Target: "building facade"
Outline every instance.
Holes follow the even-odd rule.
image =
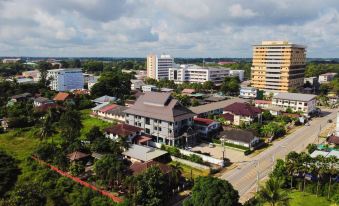
[[[189,110],[183,106],[175,99],[171,97],[170,93],[148,92],[136,99],[135,104],[131,106],[131,107],[124,111],[126,115],[125,118],[125,123],[131,125],[138,127],[143,129],[144,133],[150,135],[154,142],[166,144],[171,146],[182,144],[188,141],[187,138],[191,138],[187,134],[189,128],[193,126],[193,118],[194,114]]]
[[[307,94],[295,93],[277,93],[272,99],[272,105],[280,107],[285,109],[289,108],[296,112],[301,112],[307,114],[311,112],[316,110],[316,95]]]
[[[220,85],[223,81],[225,77],[230,76],[230,70],[226,68],[208,67],[203,67],[196,65],[180,65],[180,67],[171,68],[169,69],[168,78],[169,80],[173,80],[175,83],[180,84],[184,82],[197,83],[203,83],[207,81],[211,81],[216,85]]]
[[[68,69],[58,69],[48,70],[47,77],[47,78],[51,78],[50,87],[52,90],[59,91],[66,91],[78,89],[83,89],[84,85],[84,77],[81,68],[70,68]]]
[[[253,61],[251,71],[251,86],[268,91],[273,91],[286,92],[292,88],[298,88],[303,85],[303,81],[306,63],[306,47],[301,45],[292,44],[287,41],[263,41],[262,44],[253,46]]]
[[[147,77],[150,78],[159,80],[160,79],[168,79],[168,72],[169,68],[173,67],[174,63],[174,59],[169,55],[165,55],[165,54],[158,56],[154,54],[151,54],[147,56]]]
[[[242,87],[241,89],[240,87],[240,92],[239,97],[243,98],[254,99],[257,97],[257,89],[252,87]]]
[[[327,73],[319,75],[319,80],[318,80],[320,84],[327,83],[333,80],[333,79],[337,73]]]

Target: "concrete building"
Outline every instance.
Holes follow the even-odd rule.
[[[336,73],[327,73],[319,75],[319,82],[320,84],[325,83],[327,83],[333,80],[334,76],[338,74]]]
[[[168,79],[173,81],[178,84],[180,84],[184,82],[197,83],[203,83],[207,81],[211,81],[216,85],[220,85],[223,81],[225,77],[230,76],[230,69],[219,67],[221,68],[215,67],[205,67],[207,66],[202,67],[197,65],[181,65],[178,67],[174,67],[169,69]]]
[[[140,80],[136,79],[138,80],[132,79],[131,82],[131,90],[141,89],[145,84],[143,81],[144,80]]]
[[[294,111],[297,112],[302,112],[306,114],[316,110],[316,95],[307,94],[295,93],[279,93],[272,97],[272,105],[281,107],[285,109],[290,108]]]
[[[197,130],[202,137],[208,137],[209,134],[214,132],[218,130],[220,127],[220,123],[216,121],[210,119],[204,118],[195,118],[193,119],[194,123],[194,129]]]
[[[22,72],[22,76],[28,78],[33,78],[33,81],[37,82],[41,79],[40,78],[41,75],[39,70],[33,70],[29,71],[26,71]]]
[[[3,64],[8,63],[15,63],[20,61],[22,59],[20,58],[4,58],[6,59],[2,59],[2,63],[5,63]]]
[[[50,85],[51,89],[57,91],[66,91],[78,89],[83,89],[84,85],[84,77],[81,68],[71,68],[67,69],[58,69],[48,70],[47,77],[52,79]]]
[[[240,87],[240,92],[239,97],[243,98],[254,99],[257,97],[257,89],[252,87],[242,87],[241,89]]]
[[[143,85],[142,87],[141,85],[142,92],[153,92],[158,91],[158,90],[157,86],[151,85]]]
[[[230,70],[230,76],[238,77],[241,82],[245,81],[244,80],[244,72],[246,71],[242,70]]]
[[[305,69],[306,61],[306,47],[301,45],[293,44],[287,41],[262,41],[262,44],[256,45],[253,46],[253,61],[251,71],[251,86],[258,89],[262,89],[267,91],[271,91],[286,92],[292,88],[298,88],[303,85],[303,81]]]
[[[225,107],[223,113],[225,114],[229,114],[233,116],[233,122],[230,124],[239,125],[242,123],[244,123],[249,124],[255,121],[261,122],[261,115],[262,111],[261,109],[250,105],[251,104],[245,103],[236,102],[232,104]]]
[[[192,131],[194,113],[180,104],[178,100],[172,98],[170,93],[148,92],[136,99],[135,104],[130,106],[125,112],[126,124],[132,125],[143,129],[145,133],[151,136],[154,142],[170,145],[177,145],[189,143],[192,137],[190,131]]]
[[[168,79],[168,72],[169,68],[173,67],[174,63],[174,59],[169,55],[167,55],[163,54],[158,57],[158,56],[154,54],[151,54],[147,56],[147,77],[159,80],[160,79]]]

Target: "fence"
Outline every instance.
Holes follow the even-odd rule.
[[[224,161],[220,159],[218,159],[205,155],[189,151],[181,149],[179,149],[179,150],[181,154],[188,155],[188,156],[192,154],[200,156],[203,160],[203,161],[208,162],[213,164],[218,165],[223,167],[224,165]]]
[[[184,159],[178,158],[174,156],[171,156],[171,159],[174,161],[176,161],[186,165],[190,166],[199,170],[210,170],[210,167],[200,164],[189,161]]]
[[[56,167],[49,164],[44,161],[32,156],[32,160],[33,159],[41,164],[48,166],[50,168],[61,175],[71,179],[76,182],[86,187],[98,192],[103,195],[113,200],[114,202],[119,203],[123,202],[123,199],[122,199],[107,191],[99,189],[93,185],[86,182],[65,172],[61,170]]]

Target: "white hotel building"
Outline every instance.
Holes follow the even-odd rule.
[[[297,112],[301,112],[307,114],[316,110],[316,105],[317,101],[316,99],[316,95],[309,94],[295,93],[279,93],[272,97],[272,105],[280,107],[286,110],[287,108],[291,108],[293,111]]]
[[[47,77],[47,78],[51,78],[50,87],[52,90],[59,91],[67,91],[77,89],[83,89],[84,85],[84,77],[81,68],[68,68],[66,69],[58,69],[48,70]]]
[[[206,81],[211,81],[216,85],[220,85],[223,81],[225,77],[230,76],[230,70],[226,68],[207,67],[203,67],[196,65],[180,65],[180,67],[174,68],[170,68],[168,74],[168,79],[170,80],[174,80],[175,83],[180,84],[184,82],[197,83],[203,83]]]

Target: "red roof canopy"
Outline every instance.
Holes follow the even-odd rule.
[[[193,119],[194,123],[199,124],[205,125],[209,125],[213,123],[215,121],[210,119],[204,118],[195,118]]]
[[[117,135],[122,137],[126,137],[134,133],[142,131],[142,129],[141,128],[126,124],[122,123],[124,124],[119,124],[105,129],[106,132],[112,134]]]
[[[115,104],[111,104],[106,106],[105,106],[99,110],[99,111],[104,113],[113,109],[117,108],[119,106]]]
[[[259,114],[263,111],[261,109],[250,105],[246,103],[245,103],[236,102],[224,108],[224,111],[226,111],[236,115],[247,116],[254,116]]]
[[[63,92],[59,92],[54,98],[53,100],[58,101],[65,101],[68,97],[69,99],[70,94]]]

